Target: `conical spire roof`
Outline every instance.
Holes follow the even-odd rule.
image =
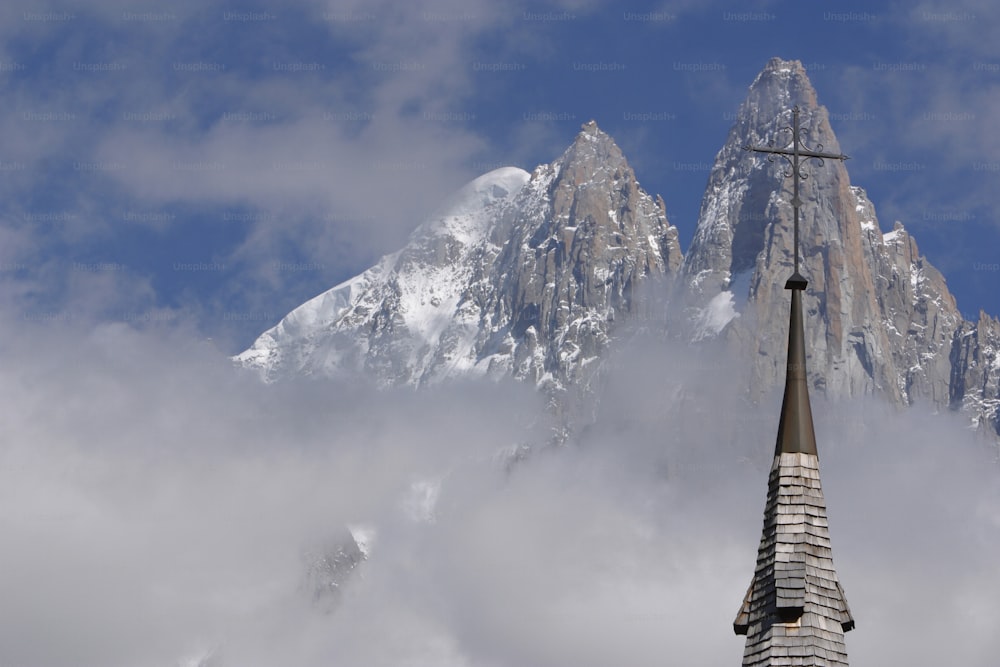
[[[779,423],[775,455],[797,453],[816,455],[817,449],[807,382],[805,340],[803,322],[801,294],[805,287],[805,281],[793,283],[790,279],[791,291],[791,303],[789,329],[786,380]]]

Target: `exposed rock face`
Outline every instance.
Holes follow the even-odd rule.
[[[302,554],[304,569],[303,588],[314,604],[325,612],[331,612],[340,600],[343,587],[356,569],[366,559],[366,554],[349,530],[345,530],[334,538],[307,550]]]
[[[641,189],[618,146],[592,122],[585,125],[574,143],[557,162],[538,168],[510,211],[514,214],[497,226],[491,240],[498,253],[481,287],[485,315],[492,331],[503,335],[495,343],[480,339],[480,348],[493,355],[489,370],[501,369],[517,377],[558,385],[585,382],[608,342],[616,320],[641,316],[648,306],[644,287],[674,276],[682,260],[676,231],[667,221],[662,200],[655,201]]]
[[[804,141],[810,148],[839,153],[836,137],[800,62],[772,59],[755,80],[711,172],[692,244],[682,261],[676,230],[667,222],[663,202],[644,193],[616,143],[591,121],[559,159],[532,172],[506,167],[475,179],[414,233],[408,245],[369,270],[298,307],[236,359],[271,380],[290,374],[364,373],[385,383],[419,385],[461,375],[512,376],[550,390],[587,389],[614,333],[663,307],[668,292],[668,330],[682,341],[721,341],[748,362],[739,381],[753,400],[775,389],[784,378],[789,300],[782,286],[793,271],[792,184],[785,161],[745,151],[746,144],[785,146],[790,140],[791,108],[798,104]],[[984,314],[977,323],[964,322],[942,275],[920,255],[916,243],[900,224],[883,235],[874,208],[862,189],[851,185],[844,162],[806,160],[800,188],[801,272],[810,283],[803,297],[810,388],[816,396],[840,397],[879,394],[898,404],[928,403],[938,409],[964,409],[981,429],[998,434],[1000,324]]]
[[[511,375],[554,390],[586,384],[608,342],[616,321],[638,315],[645,305],[642,296],[646,284],[670,279],[680,267],[681,255],[676,229],[668,224],[663,204],[642,191],[618,146],[592,122],[585,125],[573,145],[556,162],[538,167],[531,175],[511,167],[491,172],[470,183],[437,215],[417,229],[403,251],[383,258],[378,266],[298,307],[237,359],[272,380],[286,374],[331,374],[343,371],[362,371],[387,383],[419,385],[460,374]]]
[[[954,298],[948,290],[942,275],[919,254],[916,243],[899,222],[895,224],[894,231],[882,235],[873,214],[862,220],[866,257],[873,268],[875,280],[874,291],[880,308],[881,322],[889,339],[899,392],[902,399],[910,403],[928,402],[944,407],[950,400],[951,347],[962,320]],[[867,212],[872,208],[862,189],[855,188],[859,210]]]
[[[791,139],[791,108],[798,104],[803,137],[811,147],[839,153],[837,141],[800,63],[773,59],[756,79],[711,173],[694,240],[684,262],[679,289],[686,309],[681,331],[695,339],[723,332],[745,357],[753,360],[745,382],[754,394],[768,392],[784,378],[785,332],[789,299],[782,286],[793,270],[792,179],[784,175],[790,168],[782,158],[771,162],[764,156],[743,150],[746,144],[785,146]],[[804,299],[810,382],[815,390],[839,396],[885,392],[894,400],[900,400],[888,337],[882,327],[880,309],[874,293],[872,267],[865,257],[857,199],[851,190],[845,166],[839,161],[828,161],[822,166],[810,159],[801,166],[809,177],[800,182],[801,273],[810,281]],[[704,312],[717,310],[725,303],[733,304],[731,318],[706,331]]]
[[[983,432],[990,434],[1000,434],[1000,359],[1000,320],[981,312],[977,323],[963,322],[957,331],[950,359],[951,364],[950,405],[955,409],[961,409],[972,415],[974,425]]]
[[[919,253],[916,243],[899,222],[883,236],[872,204],[862,189],[851,185],[844,162],[807,160],[802,165],[808,177],[800,182],[800,271],[810,282],[804,298],[810,384],[814,392],[837,398],[878,393],[899,404],[928,403],[937,408],[964,408],[981,427],[997,433],[996,401],[997,370],[991,364],[996,354],[996,330],[987,317],[978,326],[964,322],[942,275]],[[782,285],[793,269],[792,186],[789,164],[742,150],[747,144],[784,146],[790,141],[791,107],[800,106],[804,141],[812,148],[840,152],[837,141],[800,62],[772,59],[755,80],[711,172],[693,242],[684,260],[671,311],[672,327],[680,337],[697,340],[718,337],[729,342],[749,362],[743,382],[753,397],[771,391],[783,378],[788,299]]]

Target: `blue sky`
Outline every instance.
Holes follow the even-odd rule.
[[[710,165],[753,78],[772,56],[802,60],[831,116],[854,183],[867,188],[885,229],[902,219],[949,281],[965,316],[1000,311],[999,132],[992,122],[1000,105],[1000,11],[985,1],[882,3],[553,2],[549,3],[249,1],[11,0],[0,4],[0,528],[5,556],[0,571],[0,663],[49,666],[192,665],[209,653],[228,665],[593,665],[661,665],[665,654],[682,664],[737,664],[745,643],[730,626],[752,572],[780,396],[749,406],[726,372],[684,377],[686,348],[664,340],[623,350],[583,446],[538,452],[513,476],[497,464],[513,444],[551,438],[541,396],[528,385],[493,383],[383,392],[343,382],[262,384],[227,360],[293,307],[398,249],[412,229],[456,188],[491,168],[512,164],[528,169],[556,158],[590,118],[619,141],[647,192],[661,194],[687,248]],[[896,410],[865,397],[829,404],[815,413],[838,570],[859,626],[846,640],[856,664],[995,665],[1000,493],[994,451],[973,440],[963,415]],[[348,614],[317,614],[302,595],[303,551],[358,523],[376,528],[375,548],[352,589]],[[705,392],[717,413],[671,421],[672,383]],[[899,614],[931,599],[942,613]]]
[[[967,319],[982,309],[1000,315],[1000,223],[996,218],[1000,172],[1000,134],[992,121],[1000,107],[1000,54],[990,44],[1000,25],[1000,11],[984,1],[896,3],[680,2],[655,3],[325,2],[138,2],[46,2],[6,3],[0,11],[0,80],[5,104],[0,116],[0,305],[11,316],[51,327],[88,327],[116,321],[138,329],[167,327],[212,340],[222,352],[236,353],[297,304],[372,265],[379,256],[398,248],[421,219],[463,182],[495,167],[512,164],[528,169],[557,157],[587,120],[593,119],[622,146],[646,191],[662,195],[685,248],[690,241],[709,168],[748,86],[770,56],[802,60],[831,118],[854,184],[867,188],[885,231],[901,219],[945,277]]]

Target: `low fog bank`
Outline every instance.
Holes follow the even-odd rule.
[[[1,353],[0,522],[4,544],[0,583],[0,663],[44,666],[294,665],[552,667],[739,664],[744,640],[730,626],[754,569],[780,395],[751,406],[735,390],[730,360],[655,340],[637,340],[611,359],[597,421],[564,447],[536,448],[513,466],[506,456],[520,444],[545,442],[550,434],[540,397],[523,385],[464,384],[425,391],[376,391],[360,383],[306,382],[267,387],[232,369],[222,354],[184,334],[114,326],[84,332],[9,332]],[[846,639],[853,664],[992,666],[1000,650],[996,597],[1000,576],[991,558],[1000,551],[1000,479],[995,450],[977,439],[954,416],[897,410],[872,399],[832,404],[813,401],[837,568],[858,624]],[[349,576],[335,605],[319,608],[303,588],[303,549],[340,534],[346,524],[374,531],[369,557]]]

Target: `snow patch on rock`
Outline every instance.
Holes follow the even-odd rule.
[[[723,291],[713,297],[697,314],[694,319],[695,332],[693,340],[701,340],[717,336],[730,321],[740,316],[736,310],[733,292],[729,291]]]

